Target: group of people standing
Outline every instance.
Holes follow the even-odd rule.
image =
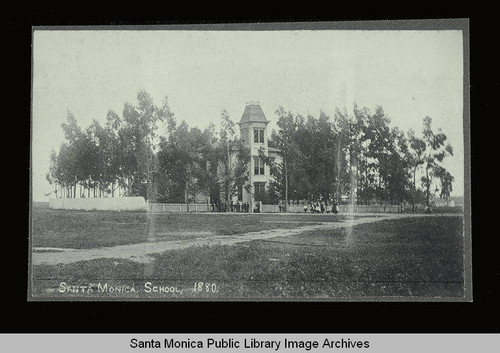
[[[304,213],[332,213],[336,214],[339,212],[337,203],[333,203],[330,207],[326,203],[315,201],[317,202],[311,202],[308,204],[304,204],[303,211],[304,209]]]
[[[213,212],[249,212],[250,206],[248,202],[242,202],[240,203],[239,201],[233,202],[231,201],[230,205],[226,202],[221,202],[213,203],[209,206],[211,207],[210,211]]]
[[[210,212],[250,212],[250,204],[247,202],[241,202],[237,201],[228,203],[226,201],[222,202],[210,203]],[[335,202],[331,205],[325,204],[327,203],[317,201],[317,202],[304,203],[303,209],[304,213],[330,213],[337,214],[339,211],[337,204]],[[279,202],[278,207],[279,212],[286,212],[286,208],[284,203]],[[256,203],[255,207],[254,212],[260,212],[260,203]]]

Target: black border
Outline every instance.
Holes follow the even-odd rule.
[[[149,17],[141,12],[101,12],[97,16],[95,8],[80,11],[75,9],[61,10],[46,8],[7,15],[2,21],[2,30],[6,35],[8,69],[8,97],[13,111],[7,113],[9,122],[21,123],[12,133],[25,133],[16,145],[23,147],[22,156],[15,154],[8,170],[16,169],[21,177],[16,179],[21,185],[15,188],[14,205],[19,222],[5,235],[10,237],[8,244],[14,256],[7,258],[9,266],[4,268],[4,285],[0,288],[3,307],[14,309],[8,320],[3,320],[0,332],[53,333],[134,333],[172,333],[209,332],[232,333],[241,332],[382,333],[475,333],[500,332],[499,325],[494,309],[498,298],[499,268],[491,232],[489,237],[485,236],[487,223],[481,213],[472,212],[473,244],[473,303],[384,303],[266,302],[262,303],[246,302],[64,302],[27,302],[28,242],[29,195],[26,186],[29,182],[31,61],[31,26],[94,25],[140,25],[275,22],[354,20],[346,16],[329,18],[325,15],[313,16],[301,11],[299,15],[283,13],[279,16],[254,8],[254,12],[224,17],[194,14],[161,19]],[[487,14],[479,17],[464,13],[449,14],[447,5],[438,2],[432,15],[412,8],[412,15],[400,15],[394,18],[376,11],[372,16],[362,13],[353,19],[360,20],[470,18],[471,65],[475,64],[485,70],[494,70],[494,60],[480,51],[495,46],[493,27],[495,19]],[[471,76],[471,116],[484,118],[491,108],[483,99],[488,94],[482,86],[486,80],[474,72]],[[481,150],[475,144],[479,131],[471,121],[471,155],[479,156]],[[482,200],[475,197],[481,193],[475,187],[472,191],[472,209],[477,210]],[[498,79],[491,71],[488,81],[498,89]],[[20,209],[28,211],[19,218]],[[475,158],[471,158],[471,171],[474,164]],[[471,173],[471,182],[477,174]],[[491,42],[484,40],[489,35]]]

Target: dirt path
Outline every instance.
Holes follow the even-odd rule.
[[[367,223],[377,222],[389,219],[420,216],[430,216],[428,215],[384,214],[378,214],[365,217],[352,219],[340,222],[328,222],[289,229],[281,229],[265,230],[257,232],[251,232],[242,234],[204,237],[170,241],[145,242],[141,243],[91,249],[44,248],[33,248],[32,255],[32,264],[35,265],[45,264],[50,265],[71,263],[85,260],[89,260],[103,258],[115,258],[126,259],[142,263],[151,263],[154,259],[151,255],[165,252],[166,251],[186,248],[192,246],[197,246],[230,245],[245,242],[299,234],[305,231],[324,229],[347,228],[355,225]],[[154,232],[154,223],[150,230]]]

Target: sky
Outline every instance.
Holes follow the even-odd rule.
[[[275,110],[280,106],[297,114],[318,116],[321,111],[333,118],[336,108],[352,110],[353,103],[374,111],[377,105],[382,106],[392,125],[406,131],[412,127],[420,137],[425,116],[431,117],[434,130],[442,128],[454,150],[454,155],[443,164],[455,178],[452,196],[463,196],[464,182],[463,110],[463,61],[462,32],[457,30],[428,31],[298,30],[276,31],[100,30],[35,30],[33,38],[32,107],[32,191],[33,201],[47,201],[52,188],[45,179],[52,150],[58,151],[65,138],[61,126],[70,110],[82,128],[86,128],[94,119],[104,123],[109,109],[121,115],[125,102],[136,103],[137,91],[145,89],[159,106],[165,97],[178,122],[184,120],[191,126],[206,127],[210,122],[217,123],[224,108],[235,122],[239,121],[247,101],[259,101],[272,129],[276,127]]]

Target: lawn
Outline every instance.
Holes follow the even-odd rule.
[[[166,241],[212,235],[228,235],[275,229],[288,229],[321,222],[336,222],[348,218],[347,216],[328,214],[317,215],[303,214],[215,214],[150,214],[138,212],[71,211],[65,210],[55,210],[44,208],[34,208],[32,216],[32,247],[77,248],[93,248],[138,243],[154,240],[162,240]]]
[[[463,217],[458,215],[407,218],[360,225],[349,228],[312,231],[290,236],[237,244],[186,248],[155,255],[155,261],[147,265],[120,259],[99,259],[64,265],[40,265],[33,268],[33,292],[35,297],[45,297],[50,290],[53,296],[65,299],[84,296],[90,300],[110,297],[167,300],[178,298],[276,300],[291,299],[343,299],[396,298],[462,298],[464,293],[463,234]],[[182,230],[189,234],[200,230],[222,234],[234,232],[235,228],[247,231],[298,226],[320,220],[312,215],[240,215],[195,215],[163,215],[155,223],[156,230],[171,226],[171,230]],[[107,286],[115,288],[101,293],[61,293],[60,282],[76,286]],[[135,213],[136,221],[124,216],[122,222],[130,225],[120,229],[134,228],[147,234],[148,215]],[[339,221],[333,217],[321,216],[321,221]],[[137,291],[124,293],[123,286]],[[41,236],[47,243],[50,238]],[[96,217],[92,213],[84,217]],[[103,213],[100,217],[109,217]]]

